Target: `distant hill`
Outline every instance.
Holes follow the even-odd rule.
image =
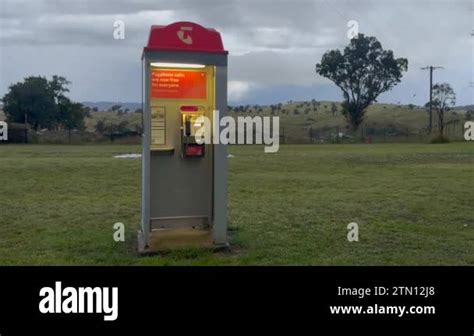
[[[458,106],[454,107],[454,110],[462,111],[466,111],[470,110],[473,111],[474,109],[474,105],[467,105],[463,106]]]
[[[108,111],[112,106],[116,105],[120,105],[122,106],[122,110],[127,109],[133,112],[138,109],[142,107],[141,103],[127,102],[91,102],[85,101],[87,102],[80,102],[85,106],[91,108],[91,109],[96,108],[100,111]]]
[[[306,143],[313,140],[328,142],[335,134],[339,133],[357,136],[347,128],[347,124],[341,112],[342,108],[340,102],[322,101],[312,101],[290,101],[286,103],[270,105],[249,105],[229,106],[229,115],[234,117],[243,116],[280,116],[280,133],[288,143]],[[361,128],[365,135],[377,138],[391,138],[396,137],[420,141],[425,131],[428,121],[427,111],[423,107],[412,105],[400,105],[375,103],[368,108],[365,120]],[[126,122],[128,129],[135,130],[141,127],[141,113],[135,113],[119,114],[115,112],[98,112],[92,114],[86,121],[86,125],[89,130],[93,130],[98,120],[114,124]],[[462,123],[469,106],[465,107],[460,106],[447,113],[445,118],[447,134],[451,137],[458,138],[462,136]],[[131,103],[95,103],[105,105],[87,105],[101,107],[99,111],[106,111],[113,105],[119,104],[133,112],[142,105]],[[434,116],[434,129],[436,129],[436,114]]]
[[[352,133],[341,113],[342,108],[340,102],[322,101],[311,100],[313,101],[290,101],[282,104],[266,105],[249,105],[229,106],[229,115],[234,117],[243,116],[279,116],[281,134],[287,143],[306,143],[310,141],[330,141],[334,134],[341,133],[350,135]],[[395,137],[410,138],[418,141],[425,132],[428,119],[426,110],[419,106],[375,103],[369,107],[362,128],[365,135],[376,138],[390,138]],[[91,108],[97,108],[99,112],[92,112],[91,117],[86,119],[86,126],[89,131],[93,131],[99,120],[113,124],[125,123],[126,128],[135,131],[141,129],[142,118],[141,113],[132,113],[141,108],[141,103],[125,102],[83,102],[82,104]],[[474,110],[474,104],[465,106],[457,106],[446,114],[446,128],[448,136],[455,138],[463,137],[463,124],[467,111]],[[131,113],[108,112],[113,105],[121,105],[121,111],[128,109]],[[4,113],[0,110],[0,121],[5,119]],[[434,119],[434,128],[436,131],[436,113]]]
[[[85,101],[80,103],[90,108],[96,108],[100,111],[109,111],[111,107],[115,105],[119,105],[124,109],[128,109],[132,112],[142,107],[141,103],[133,102],[109,102],[105,101],[95,102]],[[289,106],[292,107],[298,104],[303,104],[311,103],[311,101],[307,102],[301,101],[303,102],[290,101],[285,103],[279,104],[273,104],[276,106],[281,104],[284,108]],[[458,111],[463,111],[474,110],[474,105],[467,105],[463,106],[457,106],[452,109]],[[251,107],[257,106],[261,107],[265,109],[272,105],[239,105],[243,107],[247,106]],[[378,105],[408,107],[409,105],[383,104],[374,104]],[[238,105],[232,105],[233,109],[240,106]],[[334,102],[339,105],[341,102]],[[418,106],[413,106],[416,108],[421,108]],[[0,102],[0,111],[2,106]],[[325,102],[331,104],[332,102]]]
[[[367,110],[364,122],[356,134],[347,127],[347,123],[342,114],[342,107],[340,102],[322,101],[311,100],[313,101],[290,101],[284,104],[276,104],[267,106],[249,105],[231,107],[229,115],[233,116],[250,115],[280,116],[280,133],[290,143],[304,143],[312,140],[328,142],[337,132],[353,136],[358,136],[362,134],[375,138],[399,138],[405,140],[420,141],[426,132],[428,117],[427,111],[422,107],[414,105],[402,105],[377,103],[370,106]],[[446,125],[445,129],[448,136],[454,138],[462,137],[462,123],[465,117],[465,112],[469,109],[460,106],[446,113],[445,120]],[[435,112],[433,129],[437,130],[437,120]]]

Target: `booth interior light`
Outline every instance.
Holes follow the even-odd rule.
[[[195,68],[193,69],[200,68],[205,68],[205,65],[201,64],[193,64],[177,63],[157,62],[153,62],[149,64],[153,67],[157,67],[174,68]]]

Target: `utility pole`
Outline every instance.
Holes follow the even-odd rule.
[[[443,67],[439,66],[427,66],[420,69],[424,70],[428,70],[429,68],[430,74],[430,81],[429,98],[430,96],[429,105],[429,124],[428,128],[429,134],[431,134],[432,128],[432,96],[433,76],[433,70],[438,69],[443,69]]]

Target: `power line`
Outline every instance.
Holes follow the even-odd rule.
[[[436,69],[444,69],[443,67],[439,66],[425,66],[427,67],[422,67],[419,69],[425,70],[429,70],[430,72],[430,82],[429,95],[430,99],[429,104],[429,124],[428,128],[429,134],[431,134],[432,128],[432,97],[433,77],[433,71]]]
[[[358,5],[352,6],[352,1],[346,0],[345,3],[354,12],[360,17],[360,20],[364,20],[363,24],[368,27],[371,28],[376,36],[381,41],[387,41],[391,44],[394,45],[393,41],[390,34],[382,34],[383,29],[380,29],[380,26],[375,24],[371,19],[370,21],[370,15],[368,11],[363,11],[365,12],[359,11]],[[367,2],[370,6],[370,10],[374,11],[380,17],[377,10],[377,5],[368,1]],[[364,16],[365,13],[365,18]]]
[[[348,18],[344,15],[335,7],[329,2],[327,0],[323,0],[324,3],[338,14],[343,20],[347,22],[348,20]]]

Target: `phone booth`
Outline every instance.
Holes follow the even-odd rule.
[[[219,132],[219,120],[214,120],[215,110],[219,111],[219,116],[225,116],[227,109],[227,52],[217,31],[189,22],[179,22],[164,26],[151,26],[148,42],[142,54],[143,89],[142,183],[142,209],[141,230],[138,234],[138,250],[142,253],[192,246],[227,246],[227,153],[225,145],[197,142],[198,131],[203,137],[201,123],[204,117],[211,121],[213,127],[204,132]]]

